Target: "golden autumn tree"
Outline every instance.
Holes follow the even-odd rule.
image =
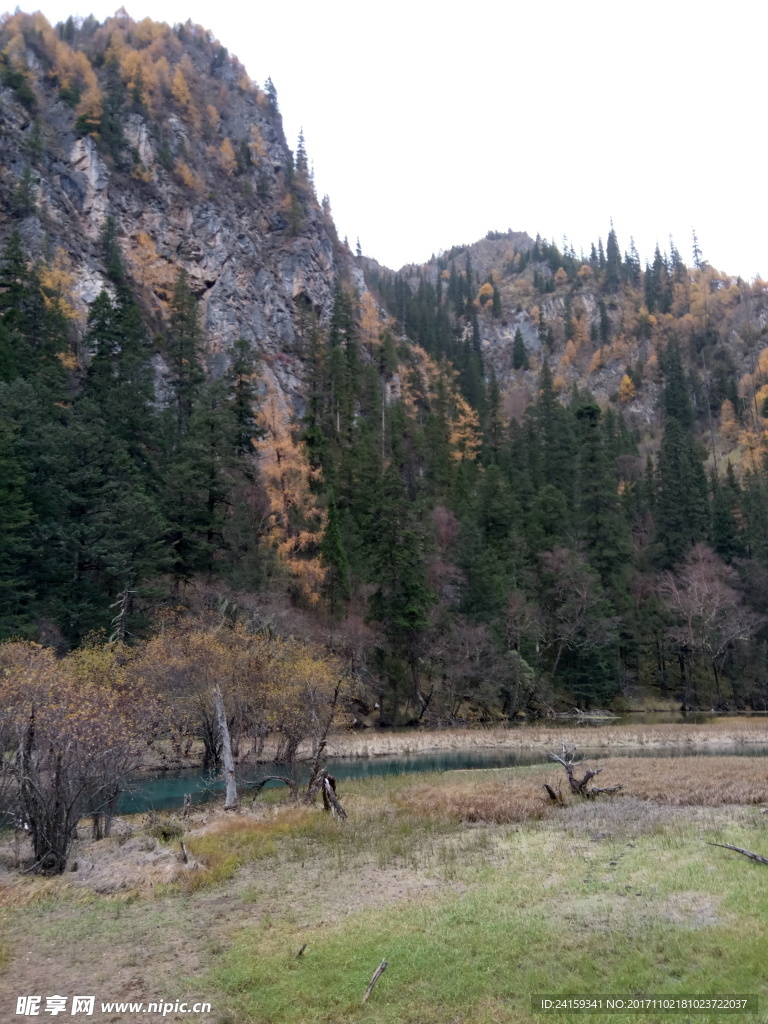
[[[730,400],[725,399],[721,406],[719,417],[719,424],[721,436],[729,444],[734,444],[737,440],[739,431],[739,427],[735,416],[735,412],[733,404]]]
[[[305,444],[296,440],[290,426],[290,414],[284,398],[278,392],[273,382],[268,379],[266,399],[258,416],[258,422],[264,433],[262,440],[254,442],[258,451],[270,512],[270,524],[267,533],[281,561],[294,577],[300,593],[312,605],[319,600],[326,574],[316,550],[325,529],[325,516],[311,491],[310,482],[318,473],[310,467]]]
[[[229,137],[225,137],[221,143],[219,148],[218,155],[219,166],[226,175],[231,177],[237,171],[237,162],[233,145]]]
[[[364,292],[360,301],[360,309],[358,325],[358,330],[361,343],[371,355],[379,343],[383,325],[381,316],[374,300],[369,291]]]
[[[631,377],[626,372],[621,379],[619,390],[619,398],[622,403],[630,403],[636,396],[636,389]]]

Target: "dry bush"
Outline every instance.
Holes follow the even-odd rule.
[[[550,813],[550,806],[540,778],[528,776],[493,779],[476,779],[465,773],[457,773],[457,778],[442,784],[417,784],[402,792],[397,800],[408,809],[424,816],[433,816],[461,821],[509,824],[541,819]]]

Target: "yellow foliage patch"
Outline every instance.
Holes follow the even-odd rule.
[[[319,600],[326,574],[319,557],[306,554],[320,543],[325,526],[325,513],[318,506],[309,484],[318,475],[309,464],[305,444],[295,439],[290,428],[290,412],[279,397],[273,382],[267,381],[267,397],[257,418],[266,434],[262,440],[254,442],[260,456],[264,484],[268,497],[270,510],[268,534],[281,560],[296,579],[302,593],[312,605]]]
[[[237,164],[234,148],[228,136],[222,142],[219,148],[219,165],[226,175],[231,176],[236,172]]]
[[[193,171],[186,162],[182,160],[177,160],[174,171],[179,180],[187,187],[196,192],[202,192],[204,188],[204,184],[200,176]]]
[[[42,267],[40,271],[40,280],[43,297],[46,307],[50,309],[55,309],[68,320],[75,320],[80,319],[80,315],[74,307],[71,292],[73,279],[69,267],[68,256],[62,248],[58,248],[52,265]]]
[[[619,392],[620,401],[623,403],[631,402],[636,396],[636,389],[634,383],[629,375],[625,373],[622,378],[620,385]]]

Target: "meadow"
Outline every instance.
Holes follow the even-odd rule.
[[[722,756],[634,759],[611,756],[597,784],[625,786],[619,795],[551,803],[542,784],[557,786],[563,773],[556,765],[372,779],[344,783],[339,792],[349,817],[344,823],[315,808],[291,807],[280,792],[267,793],[235,814],[202,807],[190,819],[137,817],[123,823],[112,839],[78,843],[77,869],[57,879],[35,879],[12,872],[10,838],[0,850],[0,1011],[11,1017],[15,996],[27,991],[95,991],[101,1000],[200,999],[212,1002],[211,1015],[193,1019],[228,1024],[514,1024],[547,1019],[531,1008],[531,995],[758,994],[765,1008],[743,1020],[768,1020],[768,983],[763,966],[768,927],[768,868],[710,843],[728,843],[767,854],[768,759]],[[377,965],[389,961],[365,1006],[361,998]],[[622,1013],[588,1017],[623,1024],[638,1017]],[[155,1018],[97,1012],[92,1019],[141,1020]],[[641,1020],[688,1020],[687,1014],[645,1014]],[[557,1013],[559,1024],[583,1019],[583,1014]],[[178,856],[181,830],[190,862]],[[695,1021],[723,1020],[722,1015],[696,1014]]]

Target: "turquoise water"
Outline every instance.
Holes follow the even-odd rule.
[[[328,760],[327,769],[339,780],[379,776],[467,769],[512,767],[547,762],[546,750],[506,750],[450,751],[398,756]],[[194,803],[206,801],[223,790],[223,782],[197,769],[144,774],[134,778],[129,788],[120,798],[117,812],[125,814],[182,807],[185,793],[190,793]],[[670,757],[727,753],[742,756],[768,756],[768,744],[732,745],[725,750],[689,747],[621,748],[605,749],[591,748],[586,744],[579,748],[580,755],[604,758],[612,756]],[[271,772],[269,765],[259,773],[253,769],[243,771],[240,786]]]

